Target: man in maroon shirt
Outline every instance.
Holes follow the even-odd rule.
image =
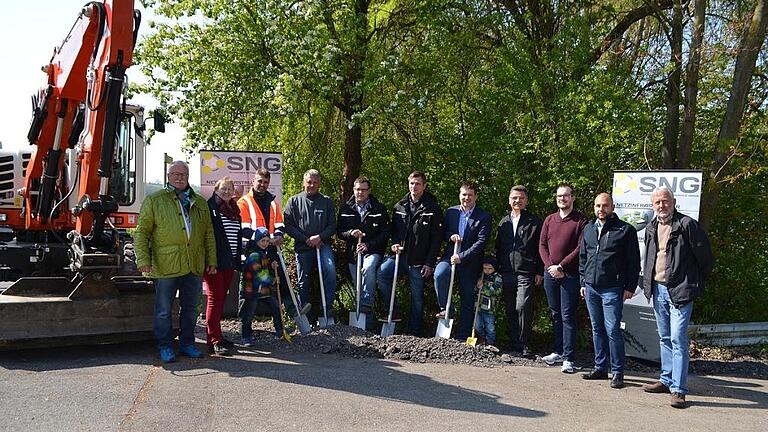
[[[574,209],[573,187],[566,183],[562,183],[557,188],[556,197],[557,211],[547,216],[543,224],[540,239],[539,252],[544,265],[544,285],[553,324],[554,340],[554,352],[542,358],[547,364],[552,365],[562,362],[561,372],[574,374],[574,351],[577,335],[577,311],[580,287],[579,280],[579,244],[583,229],[588,222],[587,216]]]

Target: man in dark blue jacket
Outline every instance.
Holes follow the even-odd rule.
[[[644,391],[651,393],[672,393],[671,406],[677,408],[686,408],[687,376],[689,359],[687,330],[691,317],[694,299],[703,294],[704,284],[712,269],[714,259],[707,236],[696,221],[688,216],[676,211],[675,207],[676,201],[671,190],[662,186],[653,191],[651,199],[657,217],[646,227],[645,236],[646,253],[644,262],[643,285],[644,293],[648,300],[652,298],[660,341],[661,371],[659,382],[643,386]]]
[[[349,269],[353,282],[356,283],[357,254],[362,254],[360,311],[366,314],[366,327],[370,332],[373,322],[373,312],[372,308],[375,300],[376,281],[380,264],[386,248],[389,234],[389,219],[386,208],[371,193],[371,183],[367,177],[361,176],[355,180],[353,187],[354,195],[345,203],[341,206],[337,220],[339,238],[346,240],[346,253]],[[384,301],[389,302],[389,297]]]
[[[594,205],[595,221],[585,227],[579,249],[579,267],[581,287],[581,296],[586,300],[592,326],[593,341],[595,352],[595,365],[593,370],[581,376],[586,380],[608,379],[608,356],[610,352],[610,367],[612,374],[610,386],[616,388],[624,388],[623,374],[625,359],[624,338],[620,327],[624,301],[632,297],[637,287],[640,269],[639,245],[636,230],[632,225],[623,221],[615,214],[612,197],[606,193],[601,193],[595,198]]]
[[[470,183],[461,184],[459,198],[461,204],[450,208],[445,212],[443,238],[447,244],[443,257],[436,267],[435,272],[435,282],[441,314],[445,314],[450,281],[451,266],[455,263],[460,299],[460,323],[457,335],[458,339],[466,339],[471,333],[474,316],[474,289],[481,274],[484,249],[491,231],[491,216],[476,205],[477,194],[475,184]],[[454,255],[453,251],[455,242],[460,244],[459,253]]]

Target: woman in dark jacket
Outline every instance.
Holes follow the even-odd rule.
[[[236,270],[240,270],[241,252],[241,218],[238,206],[233,198],[234,188],[234,182],[228,177],[223,177],[215,183],[213,195],[208,201],[212,219],[216,244],[218,265],[216,274],[204,274],[203,283],[207,297],[206,317],[207,331],[207,341],[210,353],[226,356],[232,354],[233,343],[222,338],[221,321],[228,290]]]

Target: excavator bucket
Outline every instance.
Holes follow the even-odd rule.
[[[63,277],[28,277],[19,279],[0,294],[0,350],[98,343],[111,343],[151,339],[154,303],[154,286],[152,280],[141,277],[127,276],[114,276],[107,278],[98,273],[68,279]]]

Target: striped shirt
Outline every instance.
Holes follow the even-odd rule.
[[[232,256],[235,257],[237,253],[237,247],[240,240],[240,231],[241,227],[239,221],[228,219],[224,214],[220,213],[221,220],[223,224],[227,240],[230,247]]]

